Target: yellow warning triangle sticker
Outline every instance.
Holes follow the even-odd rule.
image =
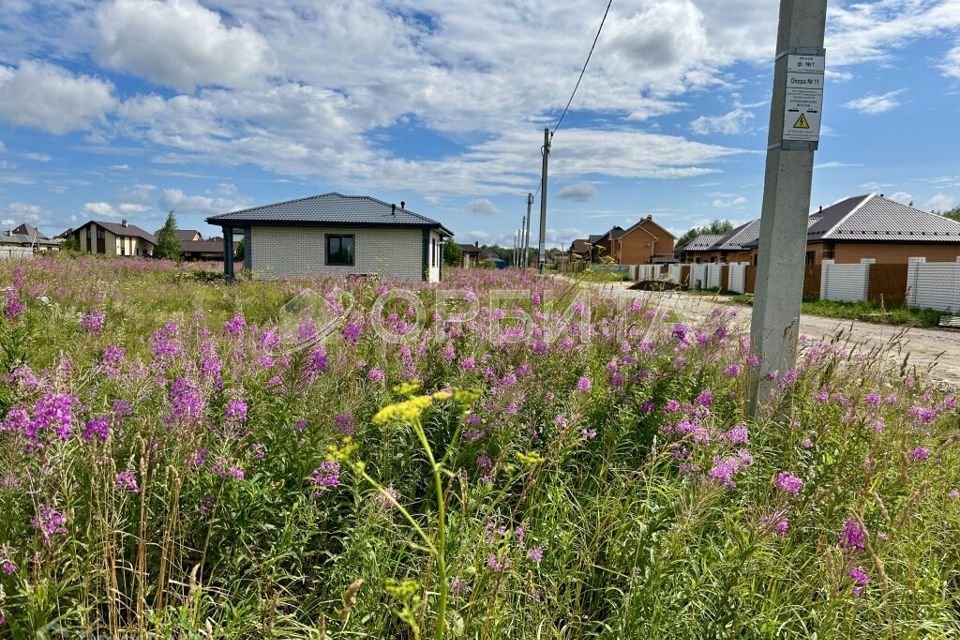
[[[798,129],[810,129],[807,119],[805,118],[805,114],[801,113],[800,117],[798,118],[796,122],[793,126],[793,128]]]

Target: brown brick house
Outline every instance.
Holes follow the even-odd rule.
[[[222,261],[224,257],[224,241],[222,237],[204,239],[201,233],[196,230],[182,230],[178,229],[175,233],[182,246],[181,258],[186,261]],[[154,235],[159,238],[161,230],[157,230]]]
[[[667,230],[653,221],[653,217],[649,215],[626,229],[615,226],[594,243],[600,248],[599,257],[609,256],[618,264],[649,264],[655,262],[657,258],[667,262],[673,257],[675,237]]]

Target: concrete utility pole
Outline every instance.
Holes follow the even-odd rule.
[[[520,238],[517,251],[517,267],[526,267],[527,265],[523,264],[523,230],[527,228],[527,218],[525,215],[520,222]]]
[[[539,256],[538,260],[539,270],[539,274],[543,274],[546,259],[545,248],[546,217],[547,209],[548,160],[550,151],[550,133],[549,128],[544,128],[544,143],[542,151],[543,160],[542,163],[541,198],[540,226],[539,235]]]
[[[827,0],[781,0],[758,256],[758,265],[751,333],[751,347],[761,364],[751,380],[750,413],[757,415],[767,394],[776,383],[773,379],[795,365],[803,286],[807,230],[815,151],[818,147],[824,76],[824,40]]]
[[[524,234],[525,235],[523,253],[523,271],[527,268],[529,261],[529,251],[532,203],[534,203],[534,197],[532,193],[528,193],[527,200],[527,209],[526,222]]]

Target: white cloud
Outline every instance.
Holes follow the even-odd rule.
[[[898,202],[905,205],[911,205],[913,202],[913,198],[912,194],[903,191],[899,191],[892,194],[887,195],[886,197],[891,200]]]
[[[38,162],[44,163],[48,162],[52,159],[49,155],[41,153],[35,153],[34,152],[21,154],[26,158],[33,161]]]
[[[488,199],[482,198],[473,200],[467,204],[467,210],[474,215],[485,216],[492,216],[497,214],[500,210]]]
[[[115,206],[109,202],[89,202],[84,204],[84,210],[93,215],[101,217],[114,218],[120,218],[150,211],[152,207],[137,203],[122,202]]]
[[[578,183],[565,186],[557,192],[556,198],[560,200],[564,200],[583,203],[588,202],[594,199],[598,193],[596,188],[592,184],[586,183]]]
[[[38,128],[59,135],[74,129],[83,129],[112,110],[116,103],[111,83],[86,75],[75,75],[60,67],[38,61],[25,60],[16,68],[0,65],[0,120],[19,126]]]
[[[16,221],[15,220],[10,218],[5,218],[7,219],[0,219],[0,225],[6,226],[15,225]]]
[[[747,200],[746,197],[733,195],[726,198],[722,197],[715,199],[712,203],[713,207],[723,209],[740,207],[746,204]]]
[[[116,165],[109,166],[111,170],[122,172],[127,172],[131,170],[128,164],[120,164]]]
[[[857,99],[849,101],[843,105],[846,108],[858,111],[865,114],[874,115],[884,113],[893,109],[901,104],[896,98],[904,92],[904,90],[896,90],[881,95],[869,94]]]
[[[940,212],[947,211],[956,206],[957,202],[955,198],[951,195],[943,193],[938,193],[928,200],[925,206],[926,211],[936,211]]]
[[[824,163],[816,164],[814,168],[817,170],[828,169],[850,168],[863,166],[862,164],[854,163],[848,163],[837,161],[829,161]]]
[[[960,78],[960,45],[958,45],[948,52],[941,66],[941,68],[946,76],[957,78]]]
[[[734,135],[742,133],[746,130],[755,117],[753,113],[741,107],[737,107],[731,111],[721,116],[701,116],[691,122],[690,128],[695,134],[704,135],[715,133],[727,135]]]
[[[46,222],[48,219],[47,215],[43,208],[38,205],[19,202],[14,202],[3,207],[3,211],[15,221],[24,222],[29,222],[35,224],[42,222]]]
[[[140,76],[159,84],[187,91],[197,86],[212,85],[228,87],[243,87],[255,85],[274,69],[267,40],[250,25],[230,26],[224,25],[219,14],[202,6],[195,0],[113,0],[101,6],[97,14],[97,21],[103,41],[97,52],[97,59],[106,66]]]
[[[176,213],[218,214],[237,210],[246,207],[246,202],[238,199],[224,197],[217,195],[187,195],[182,190],[175,188],[169,188],[163,190],[158,204],[165,210],[172,210]]]

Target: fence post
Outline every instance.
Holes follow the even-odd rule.
[[[869,297],[869,290],[872,265],[876,263],[876,259],[870,258],[861,259],[861,265],[864,265],[862,292],[861,300],[867,301]]]
[[[834,264],[835,260],[823,260],[821,267],[820,300],[829,300],[829,269]]]
[[[918,287],[920,274],[920,266],[926,262],[926,257],[910,257],[908,261],[907,291],[905,297],[906,307],[913,308],[917,306]]]

